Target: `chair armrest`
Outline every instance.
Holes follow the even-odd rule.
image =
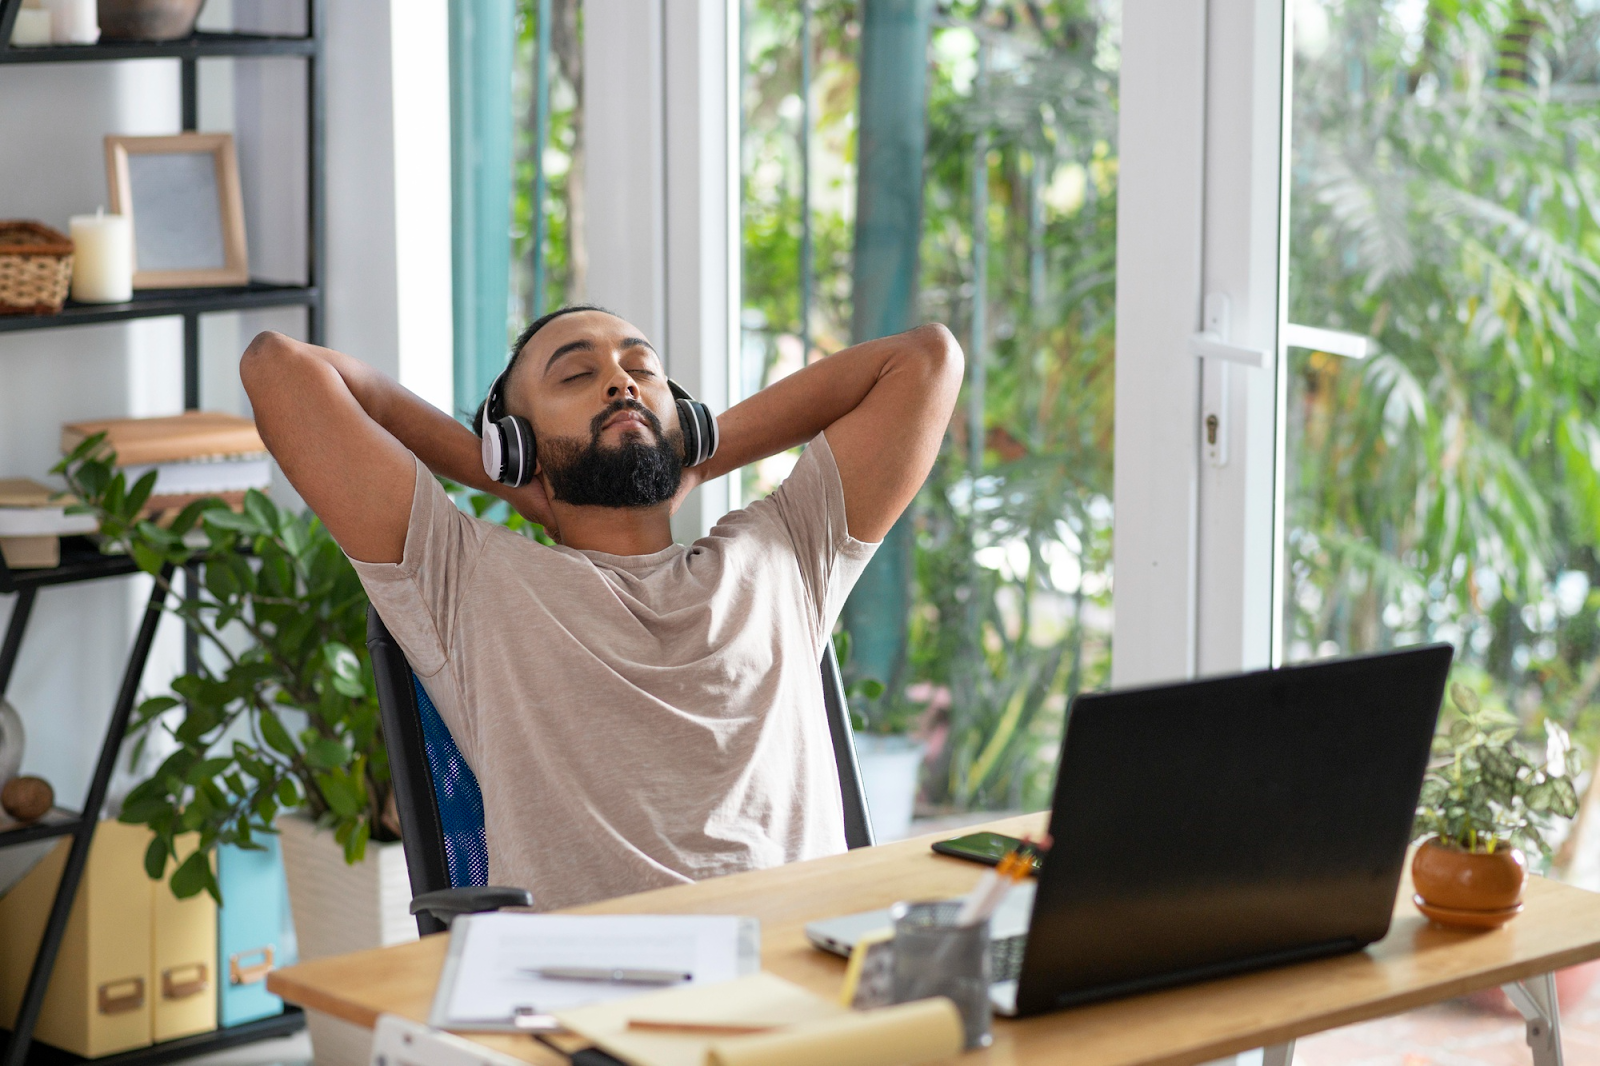
[[[410,914],[427,913],[441,920],[447,925],[459,914],[493,911],[510,906],[533,906],[533,895],[526,889],[498,886],[463,886],[430,892],[414,897],[410,904]]]

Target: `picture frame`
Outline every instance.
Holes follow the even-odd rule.
[[[171,136],[106,136],[105,149],[111,212],[130,217],[134,236],[134,289],[168,289],[247,285],[250,278],[237,158],[231,133],[185,133]]]

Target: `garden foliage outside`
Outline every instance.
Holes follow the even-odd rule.
[[[870,730],[917,730],[931,742],[923,799],[938,808],[975,809],[1045,805],[1067,700],[1074,691],[1104,685],[1109,678],[1112,389],[1116,176],[1117,8],[1110,0],[938,3],[929,48],[928,141],[921,250],[920,315],[949,324],[968,352],[968,382],[938,462],[912,512],[916,546],[907,658],[882,697],[863,709]],[[813,0],[810,216],[814,259],[812,314],[801,322],[800,6],[797,0],[747,0],[744,4],[743,193],[743,387],[747,394],[847,344],[850,335],[855,146],[860,15],[856,0]],[[780,460],[747,471],[745,498],[769,491],[787,470]],[[974,337],[974,303],[981,303],[985,328]]]
[[[1290,247],[1290,320],[1370,335],[1377,353],[1363,363],[1296,349],[1290,353],[1286,641],[1291,659],[1354,653],[1427,640],[1447,640],[1457,647],[1456,678],[1491,706],[1512,712],[1531,738],[1552,718],[1592,752],[1600,734],[1593,698],[1600,683],[1600,56],[1600,11],[1583,2],[1299,0],[1296,15]]]

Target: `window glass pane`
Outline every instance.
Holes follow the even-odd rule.
[[[513,336],[529,321],[548,310],[582,301],[587,277],[582,238],[583,113],[581,99],[582,59],[582,0],[545,0],[551,16],[542,63],[538,19],[540,0],[517,0],[517,34],[512,87],[514,127],[511,300],[508,316]],[[540,82],[545,86],[545,120],[540,124]],[[535,154],[543,131],[543,151]]]
[[[1292,661],[1442,639],[1458,647],[1458,676],[1534,720],[1543,712],[1573,720],[1589,702],[1600,674],[1600,563],[1594,548],[1600,537],[1600,361],[1595,358],[1600,311],[1596,16],[1592,4],[1425,3],[1420,0],[1292,0],[1295,19],[1289,282],[1291,322],[1363,334],[1374,346],[1364,361],[1300,347],[1289,350],[1285,657]]]
[[[890,664],[850,663],[846,677],[871,676],[889,686],[880,698],[853,698],[868,733],[908,732],[926,745],[920,797],[924,811],[1035,808],[1046,806],[1065,707],[1072,692],[1106,684],[1110,665],[1110,564],[1118,7],[1115,0],[937,3],[926,43],[928,83],[918,314],[950,325],[968,354],[968,379],[942,454],[910,517],[915,541],[902,653]],[[847,344],[851,336],[853,220],[858,206],[855,161],[862,24],[857,0],[813,0],[809,16],[810,61],[803,63],[800,0],[745,0],[742,38],[743,382],[745,395]],[[794,460],[780,456],[746,472],[745,498],[771,491]]]

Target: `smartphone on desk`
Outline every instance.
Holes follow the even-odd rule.
[[[1007,853],[1022,845],[1022,841],[1013,837],[986,831],[982,831],[951,839],[934,842],[932,848],[935,852],[995,867]],[[1042,861],[1040,856],[1036,853],[1031,856],[1033,874],[1037,876]]]

